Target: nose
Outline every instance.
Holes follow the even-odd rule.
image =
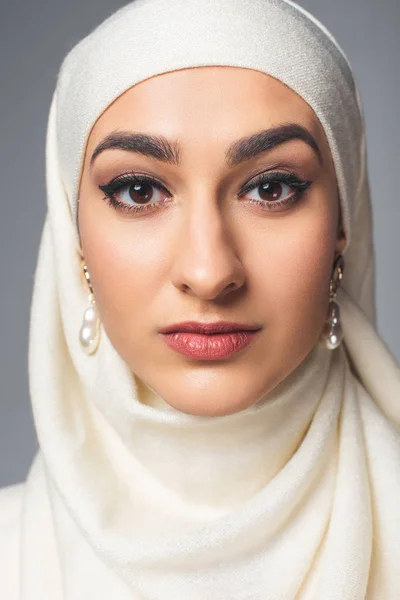
[[[244,267],[235,252],[232,238],[217,204],[200,200],[189,208],[182,220],[175,259],[172,269],[172,282],[175,287],[193,296],[206,300],[214,300],[222,298],[243,286],[245,279]]]

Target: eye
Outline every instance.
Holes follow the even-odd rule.
[[[111,181],[105,185],[98,186],[106,194],[105,198],[109,203],[113,207],[126,212],[137,212],[157,207],[153,206],[165,202],[166,198],[171,196],[167,189],[159,182],[148,175],[126,174]]]
[[[119,198],[124,202],[128,204],[132,203],[142,205],[150,202],[156,202],[162,198],[164,194],[162,194],[160,189],[156,188],[155,185],[147,181],[139,181],[123,186],[119,191]]]
[[[264,181],[255,188],[255,198],[252,199],[267,201],[274,201],[281,200],[287,197],[293,190],[290,186],[284,183],[277,181]]]
[[[287,172],[264,172],[251,181],[241,190],[240,195],[246,195],[249,201],[257,204],[268,210],[276,210],[288,207],[296,202],[311,184],[311,182],[298,178],[295,174]]]

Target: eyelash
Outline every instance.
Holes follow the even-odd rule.
[[[295,189],[295,193],[288,196],[282,200],[273,201],[250,199],[246,201],[257,205],[265,210],[272,211],[276,208],[286,208],[296,203],[310,186],[312,182],[298,178],[294,173],[277,171],[275,172],[263,172],[257,175],[244,186],[239,192],[239,196],[259,187],[262,183],[283,183]],[[169,191],[159,181],[148,175],[142,175],[130,173],[115,178],[105,185],[98,186],[105,195],[103,199],[114,209],[127,213],[142,213],[149,210],[159,210],[164,207],[168,201],[150,202],[139,206],[131,205],[120,201],[115,198],[115,193],[130,184],[142,184],[147,183],[153,186],[157,189],[171,195]]]

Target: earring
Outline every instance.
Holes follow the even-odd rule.
[[[343,332],[340,317],[340,308],[338,304],[335,300],[338,288],[343,276],[343,272],[345,264],[343,256],[339,255],[334,262],[333,273],[330,283],[329,302],[328,313],[323,332],[323,336],[325,341],[326,347],[330,350],[336,349],[341,343],[343,339]]]
[[[90,306],[84,311],[82,323],[79,334],[79,341],[85,353],[89,355],[94,353],[97,349],[100,338],[100,321],[96,305],[92,285],[91,287],[90,276],[86,264],[83,265],[84,276],[88,284],[90,292],[89,297]]]

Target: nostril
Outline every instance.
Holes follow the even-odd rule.
[[[232,283],[228,284],[225,289],[225,292],[228,292],[232,290],[232,289],[236,289],[237,286],[236,285],[233,281]]]

